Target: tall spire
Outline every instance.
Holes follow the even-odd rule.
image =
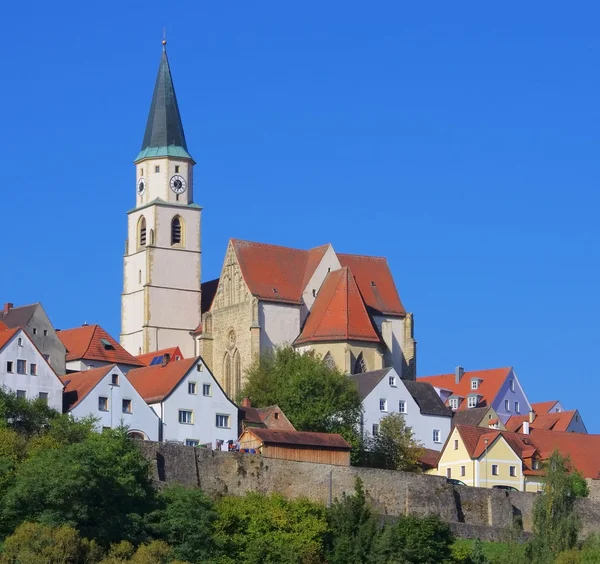
[[[162,42],[163,48],[158,73],[155,84],[153,96],[141,150],[135,161],[150,157],[169,156],[192,158],[187,150],[187,146],[181,118],[176,97],[171,73],[166,51],[166,42],[164,38]]]

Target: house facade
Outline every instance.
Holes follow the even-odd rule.
[[[159,435],[159,441],[178,442],[189,446],[208,445],[215,447],[230,440],[235,441],[238,436],[238,408],[227,396],[213,376],[201,357],[195,357],[171,362],[164,365],[157,365],[134,369],[127,373],[127,377],[141,396],[159,416],[161,423]]]
[[[531,410],[531,406],[523,389],[512,367],[464,372],[463,368],[458,366],[453,374],[444,374],[435,376],[419,377],[418,381],[430,383],[436,390],[446,405],[455,411],[460,411],[478,407],[493,407],[500,420],[504,423],[513,415],[528,414]]]
[[[53,409],[62,412],[63,385],[57,374],[25,330],[21,328],[0,330],[0,385],[13,392],[19,397],[30,399],[42,399]]]
[[[117,365],[114,364],[77,373],[68,374],[61,379],[65,385],[64,394],[64,411],[71,413],[77,420],[90,415],[98,419],[97,427],[99,431],[106,428],[115,428],[126,425],[130,436],[145,440],[158,441],[160,421],[158,416],[152,408],[148,405],[131,384],[124,373]]]
[[[444,404],[432,386],[426,383],[403,380],[393,367],[349,376],[357,385],[362,404],[361,431],[364,436],[372,436],[377,434],[382,419],[391,413],[402,413],[407,425],[412,428],[414,437],[426,448],[440,451],[450,432],[452,423],[452,413]]]

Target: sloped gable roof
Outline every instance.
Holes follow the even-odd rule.
[[[0,331],[0,350],[9,343],[16,333],[21,330],[20,326],[15,328],[11,328]]]
[[[428,382],[437,388],[448,390],[455,394],[465,398],[472,394],[476,394],[482,397],[477,407],[491,406],[498,394],[502,386],[511,372],[511,367],[492,369],[464,372],[463,376],[458,384],[455,383],[455,374],[444,374],[435,376],[419,377],[417,381]],[[471,389],[471,380],[475,378],[481,381],[476,391]],[[468,402],[463,399],[458,408],[459,411],[468,409]]]
[[[351,450],[351,447],[340,434],[293,431],[284,431],[261,428],[250,428],[245,431],[253,434],[265,444],[305,447],[311,447],[331,449]]]
[[[270,429],[272,425],[279,429],[295,431],[295,428],[286,416],[284,412],[276,405],[261,408],[249,407],[239,407],[240,419],[246,423],[252,425],[259,425]],[[272,423],[275,414],[278,414],[277,423]]]
[[[141,362],[145,366],[149,366],[152,361],[158,357],[163,357],[167,354],[170,355],[171,361],[180,360],[184,358],[179,347],[176,346],[161,350],[136,356],[135,358]]]
[[[577,413],[575,410],[550,413],[544,413],[537,415],[529,425],[531,429],[549,430],[558,431],[566,431]],[[507,420],[506,425],[507,430],[517,432],[522,431],[523,422],[529,421],[529,415],[523,415],[517,416],[513,415]]]
[[[4,331],[4,330],[8,329],[8,326],[1,321],[0,322],[0,331]]]
[[[316,298],[310,313],[300,335],[296,340],[295,344],[321,341],[346,341],[351,340],[375,342],[380,342],[380,339],[376,333],[353,276],[348,268],[343,268],[328,274]]]
[[[486,423],[486,428],[492,420],[488,419],[484,421],[485,416],[494,409],[490,406],[484,406],[486,407],[472,408],[454,412],[452,422],[453,426],[460,424],[465,425],[479,426],[483,423]]]
[[[402,382],[417,404],[422,415],[442,416],[450,418],[452,414],[451,410],[443,402],[431,384],[424,382],[420,382],[408,380],[402,380]]]
[[[26,326],[33,316],[36,310],[40,304],[38,303],[28,305],[15,307],[10,308],[7,312],[0,310],[0,321],[4,323],[6,326],[12,328]]]
[[[59,378],[65,386],[63,398],[63,409],[65,412],[70,411],[78,405],[98,384],[105,376],[115,368],[114,364],[79,372],[68,374]]]
[[[388,367],[382,369],[355,374],[348,375],[348,378],[356,384],[361,400],[364,400],[375,388],[379,384],[383,378],[385,378],[392,369],[392,367]]]
[[[99,325],[95,324],[91,325],[86,325],[71,329],[58,331],[57,335],[67,350],[66,361],[85,359],[83,360],[94,360],[134,366],[143,366],[143,363],[129,353]],[[107,348],[102,340],[107,341],[112,348]]]
[[[135,388],[142,398],[148,403],[156,403],[162,401],[169,396],[195,364],[200,357],[195,357],[171,362],[165,366],[158,365],[132,369],[126,374],[129,381]]]
[[[531,408],[535,413],[540,414],[548,413],[558,402],[558,400],[551,400],[549,401],[539,402],[531,404]]]

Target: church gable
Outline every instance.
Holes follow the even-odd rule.
[[[250,301],[250,291],[244,279],[234,246],[233,241],[230,241],[225,258],[215,296],[211,307],[211,311],[225,307]]]
[[[322,285],[329,273],[340,269],[341,265],[331,244],[329,244],[309,251],[309,259],[306,270],[303,285],[303,290],[302,299],[308,310],[312,309],[313,305]]]

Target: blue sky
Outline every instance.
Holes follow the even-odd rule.
[[[163,2],[12,2],[4,7],[4,46],[0,167],[3,172],[1,301],[19,304],[41,301],[57,328],[96,322],[118,336],[126,212],[134,205],[135,178],[132,160],[139,151],[160,55],[162,27],[167,26],[169,56],[190,151],[196,160],[195,197],[203,209],[203,279],[217,278],[230,236],[305,248],[331,242],[337,251],[387,256],[405,307],[415,314],[419,375],[449,372],[459,363],[468,370],[513,365],[532,401],[560,399],[567,408],[580,408],[589,430],[600,432],[596,403],[600,271],[597,211],[599,203],[600,80],[597,69],[600,52],[598,3],[510,2],[491,7],[489,3],[319,2]]]

